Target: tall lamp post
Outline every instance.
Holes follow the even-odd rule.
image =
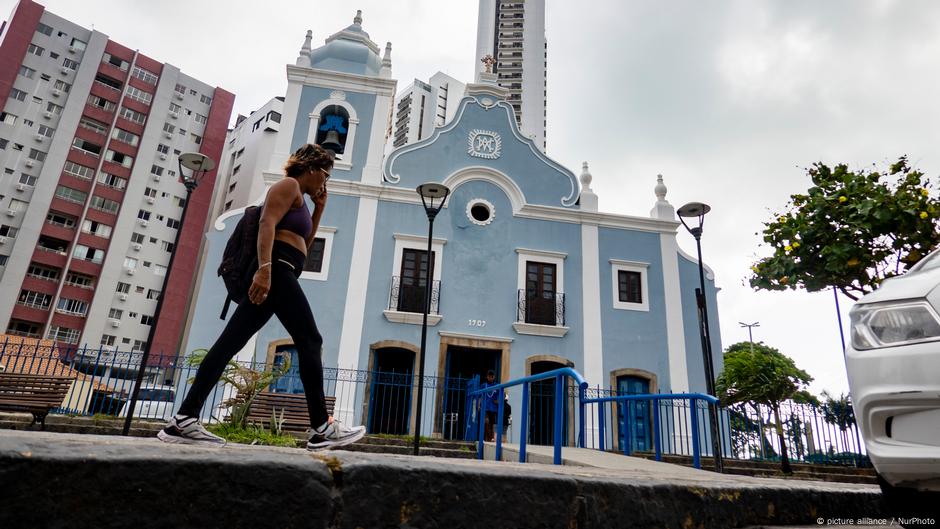
[[[751,352],[753,352],[753,341],[752,328],[760,326],[759,322],[749,323],[739,322],[739,325],[743,328],[747,327],[749,335],[749,341],[751,345]]]
[[[434,262],[432,254],[433,225],[435,218],[442,208],[450,192],[449,188],[441,184],[435,183],[423,183],[415,189],[420,196],[429,222],[429,228],[426,259],[428,263],[427,274],[425,280],[426,293],[423,311],[421,342],[418,360],[419,371],[417,392],[417,409],[415,421],[415,428],[413,449],[415,456],[419,455],[419,448],[421,425],[424,375],[425,371],[425,359],[427,323],[432,294],[432,285]]]
[[[135,383],[131,395],[122,435],[127,436],[129,432],[137,401],[144,374],[151,351],[166,291],[167,283],[171,274],[181,231],[185,225],[185,219],[191,196],[193,192],[208,172],[214,169],[216,164],[211,158],[199,153],[182,153],[178,158],[179,172],[182,182],[186,188],[186,199],[184,203],[180,221],[180,227],[177,229],[166,273],[163,282],[145,347],[141,359]],[[191,172],[188,176],[183,172],[184,167]]]
[[[696,298],[700,323],[700,328],[707,393],[712,396],[716,396],[712,349],[708,319],[705,291],[704,268],[701,249],[701,239],[704,216],[712,209],[706,203],[692,202],[684,205],[678,209],[677,213],[683,225],[696,240],[700,286],[696,291]],[[717,410],[717,406],[711,405],[710,421],[713,453],[717,472],[722,473],[723,469]],[[698,226],[691,227],[686,223],[686,218],[698,218]]]

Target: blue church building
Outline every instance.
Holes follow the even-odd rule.
[[[341,150],[330,179],[328,204],[301,279],[324,339],[323,362],[328,369],[326,393],[337,398],[335,415],[355,424],[366,424],[372,432],[414,433],[414,392],[425,294],[431,289],[425,362],[426,386],[422,418],[423,435],[453,437],[464,418],[461,383],[492,368],[501,382],[566,366],[581,372],[591,386],[629,393],[706,391],[695,294],[699,282],[697,261],[677,246],[678,222],[661,177],[654,186],[655,202],[651,213],[633,216],[600,212],[587,163],[576,173],[551,159],[519,131],[507,91],[496,84],[495,74],[482,73],[467,88],[455,117],[423,140],[386,152],[396,86],[391,76],[391,44],[383,51],[368,37],[358,15],[352,25],[328,37],[322,47],[312,48],[310,31],[295,63],[287,66],[288,84],[280,130],[264,179],[268,184],[284,177],[281,169],[289,154],[306,142],[338,141]],[[226,324],[217,316],[225,298],[225,287],[215,274],[224,246],[244,210],[232,210],[217,218],[207,234],[207,254],[185,352],[209,347]],[[276,363],[292,348],[290,337],[274,318],[240,351],[237,360]],[[427,255],[428,219],[415,186],[428,182],[440,183],[452,190],[434,224],[431,255]],[[718,329],[715,280],[708,270],[706,293],[712,328]],[[272,391],[302,392],[299,382],[289,376],[272,385]],[[509,399],[515,411],[521,395],[513,391]],[[721,354],[715,356],[715,372],[721,371]]]

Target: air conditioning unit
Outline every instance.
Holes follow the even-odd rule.
[[[122,293],[121,295],[120,293],[119,299],[122,301],[126,301],[128,297],[126,293]]]
[[[147,227],[149,224],[150,223],[146,220],[142,219],[138,219],[139,224],[143,227]]]
[[[34,135],[35,142],[36,141],[42,142],[42,141],[47,138],[43,135],[38,133]]]
[[[26,185],[22,183],[18,183],[16,187],[16,190],[20,192],[21,192],[25,191],[26,187]]]
[[[174,94],[176,99],[178,100],[182,100],[184,96],[183,95],[183,94],[177,91],[175,91]]]
[[[68,48],[69,53],[75,53],[79,51],[77,47],[73,46],[70,45]]]
[[[139,251],[142,249],[142,245],[138,243],[133,244],[133,248],[135,251]]]
[[[135,273],[135,269],[131,268],[125,268],[125,273],[126,271],[127,275],[134,275]]]
[[[173,134],[168,132],[165,132],[164,137],[167,139],[171,139],[173,138]]]
[[[52,92],[53,97],[58,97],[62,95],[62,91],[58,89],[53,89]]]
[[[7,241],[7,237],[3,236],[0,236],[0,245],[2,245],[6,243]]]
[[[179,113],[177,112],[172,112],[172,110],[169,114],[172,119],[178,119],[179,117]]]
[[[148,204],[154,204],[155,202],[155,201],[154,197],[150,197],[148,196],[146,200]]]
[[[160,153],[159,157],[161,161],[162,160],[166,160],[167,159],[167,155],[164,153]]]
[[[160,175],[154,174],[153,175],[153,180],[159,182],[161,178]]]
[[[110,319],[110,323],[112,327],[116,328],[120,326],[120,320],[116,319]]]
[[[52,119],[53,117],[53,113],[48,111],[44,113],[44,118],[47,119]]]
[[[73,72],[72,71],[70,68],[63,66],[60,70],[63,75],[68,75]]]
[[[27,159],[25,162],[26,167],[34,167],[35,163],[36,162],[32,159]]]
[[[14,217],[16,215],[17,211],[11,208],[6,210],[6,215],[10,217]]]

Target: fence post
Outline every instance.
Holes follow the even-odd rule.
[[[584,401],[586,397],[586,389],[587,385],[586,382],[579,386],[579,448],[586,448],[585,429],[586,431],[586,405]]]
[[[598,407],[598,427],[599,433],[598,440],[599,450],[603,452],[605,451],[605,442],[606,438],[605,433],[605,401],[599,399],[597,403]],[[600,389],[598,395],[600,398]]]
[[[697,403],[697,399],[693,398],[690,399],[691,415],[692,442],[693,460],[693,466],[697,469],[701,469],[700,458],[699,433],[698,426]]]
[[[623,401],[623,415],[624,419],[622,427],[620,430],[620,435],[624,443],[623,451],[624,455],[630,456],[632,452],[632,429],[630,428],[631,422],[631,412],[633,408],[633,400],[627,400]],[[618,421],[618,426],[620,426],[619,419]]]
[[[479,397],[477,405],[478,409],[478,413],[477,415],[478,419],[477,423],[478,429],[478,448],[477,459],[484,460],[484,433],[485,417],[483,416],[485,412],[483,404],[483,396],[482,393]]]
[[[520,432],[520,439],[519,462],[523,463],[527,462],[526,452],[528,413],[529,407],[528,403],[529,397],[529,386],[528,382],[523,382],[522,387],[521,419]]]
[[[657,399],[651,399],[651,406],[653,409],[653,424],[654,436],[655,458],[656,461],[662,461],[662,452],[659,423],[659,405],[660,401]]]
[[[495,461],[501,461],[502,453],[502,444],[503,424],[504,410],[505,404],[504,389],[500,387],[498,394],[498,402],[497,425],[494,425],[494,429],[496,436]]]
[[[562,463],[561,452],[563,411],[563,407],[565,403],[563,392],[564,388],[564,375],[556,375],[554,422],[554,464],[559,465]]]

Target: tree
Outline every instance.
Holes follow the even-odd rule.
[[[738,403],[749,403],[755,406],[760,405],[767,405],[773,412],[775,429],[780,443],[781,469],[787,474],[792,473],[788,457],[782,422],[780,418],[780,404],[792,398],[805,388],[813,379],[808,373],[796,367],[794,361],[777,350],[762,343],[739,342],[728,347],[724,354],[724,368],[716,382],[716,390],[723,405],[730,405]]]
[[[848,439],[847,432],[848,428],[856,423],[854,415],[854,409],[849,395],[841,394],[836,398],[826,391],[822,391],[822,397],[826,400],[822,403],[821,408],[825,421],[836,426],[840,429],[843,443],[843,451],[848,451]]]
[[[805,194],[792,194],[784,212],[774,214],[774,220],[764,223],[763,240],[773,251],[773,255],[758,260],[752,267],[751,286],[757,289],[778,290],[803,288],[813,292],[835,287],[854,300],[871,291],[885,278],[900,274],[940,244],[940,232],[937,228],[940,217],[940,200],[929,190],[930,184],[921,171],[911,168],[906,157],[902,157],[883,172],[872,170],[850,170],[845,163],[830,167],[819,161],[806,170],[813,184]]]

